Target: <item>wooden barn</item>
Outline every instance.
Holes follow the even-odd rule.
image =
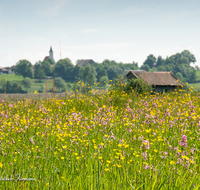
[[[143,79],[148,85],[152,85],[154,91],[162,93],[163,92],[173,91],[178,88],[184,87],[184,84],[181,83],[176,76],[175,76],[170,72],[147,72],[143,70],[130,70],[126,75],[127,79],[132,79],[132,78],[136,79],[139,77]]]

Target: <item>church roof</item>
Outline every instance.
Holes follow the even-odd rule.
[[[46,56],[43,61],[45,61],[51,57],[47,56]]]
[[[50,52],[52,52],[52,46],[50,46]]]

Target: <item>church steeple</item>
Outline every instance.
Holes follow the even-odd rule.
[[[54,58],[53,57],[53,53],[52,46],[50,46],[49,57],[55,62]]]

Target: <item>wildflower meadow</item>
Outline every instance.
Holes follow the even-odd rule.
[[[65,97],[54,98],[11,100],[0,99],[0,189],[85,189],[90,190],[99,189],[171,189],[199,189],[200,185],[199,171],[200,165],[200,151],[199,147],[200,141],[200,94],[195,93],[191,90],[188,92],[180,91],[163,94],[157,94],[151,95],[147,93],[140,95],[134,92],[127,94],[123,91],[113,89],[107,92],[99,93],[92,91],[87,94],[70,94],[66,93]]]

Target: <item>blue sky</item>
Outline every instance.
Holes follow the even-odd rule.
[[[20,59],[27,59],[34,65],[36,61],[43,60],[49,53],[50,46],[52,46],[54,53],[54,58],[57,62],[60,58],[60,43],[61,45],[61,58],[70,58],[74,65],[77,59],[92,59],[97,62],[101,62],[105,59],[115,60],[117,62],[130,63],[134,61],[141,65],[149,54],[165,57],[180,52],[186,49],[195,55],[197,61],[196,65],[200,65],[200,0],[109,0],[29,0],[0,0],[0,67],[15,65]]]

